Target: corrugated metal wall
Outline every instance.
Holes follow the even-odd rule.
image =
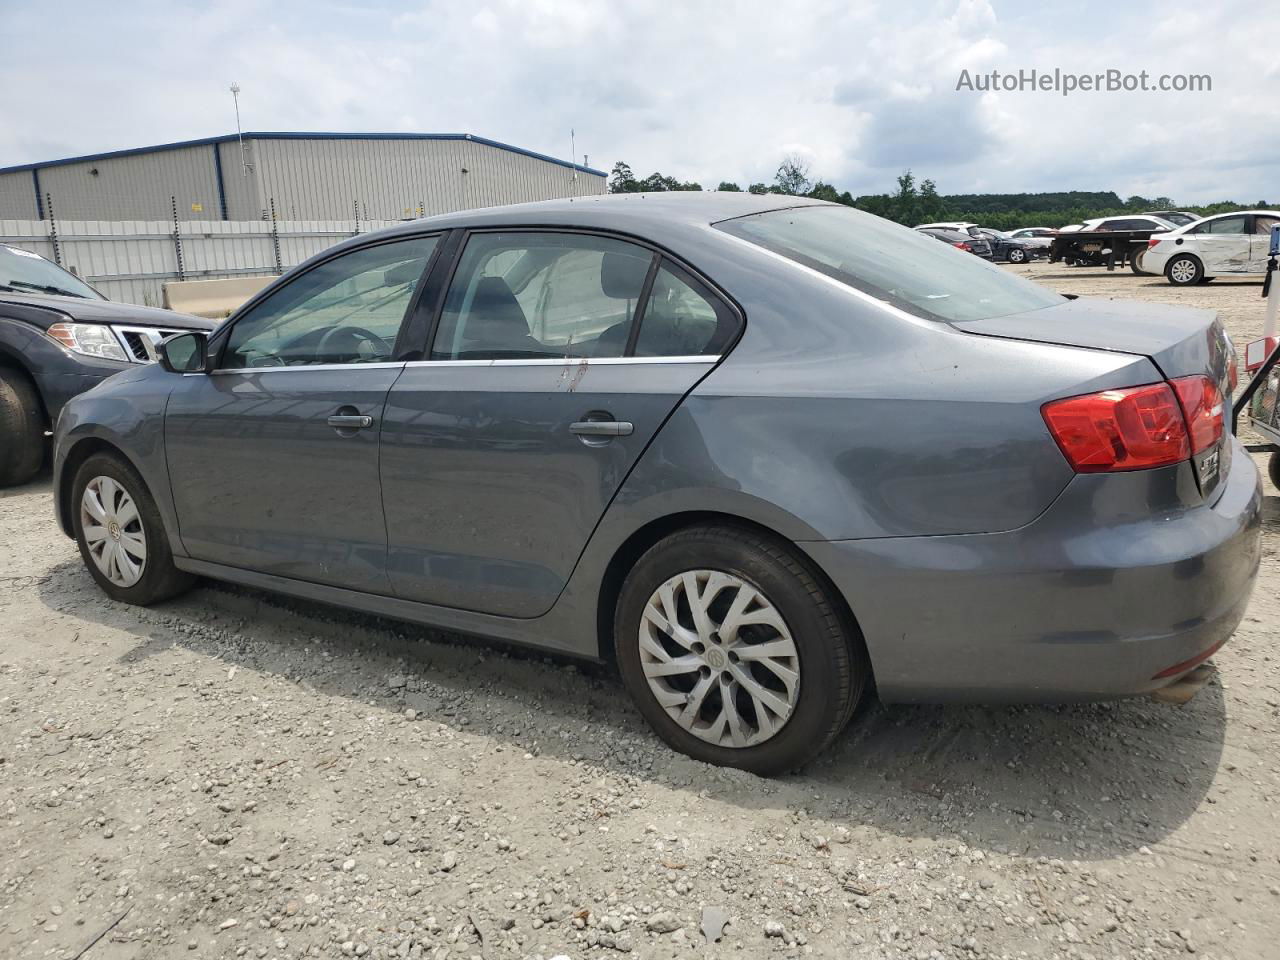
[[[358,202],[361,217],[397,219],[478,207],[606,192],[605,178],[580,171],[575,182],[572,168],[469,140],[289,140],[256,139],[250,148],[263,204],[275,203],[278,217],[312,216],[329,219],[351,217]]]
[[[155,220],[172,218],[171,197],[176,199],[178,219],[219,220],[223,215],[216,171],[220,160],[227,219],[248,220],[266,217],[274,199],[277,219],[355,219],[357,207],[360,219],[401,219],[468,208],[606,192],[606,179],[562,164],[469,139],[249,138],[244,139],[244,165],[237,140],[155,150],[41,167],[38,171],[42,204],[47,193],[57,218],[76,220]],[[48,218],[49,210],[37,210],[31,169],[0,173],[0,219]]]
[[[164,282],[179,279],[178,250],[172,220],[136,221],[74,221],[58,219],[55,234],[48,221],[0,219],[0,242],[30,250],[76,273],[113,301],[162,306]],[[286,270],[357,232],[354,221],[279,221],[273,239],[271,222],[258,221],[182,221],[177,225],[182,255],[182,276],[189,279],[277,274],[275,248],[278,241],[281,268]],[[361,233],[391,225],[393,221],[361,222]]]
[[[41,192],[52,197],[54,213],[59,219],[144,220],[172,218],[170,197],[176,197],[179,218],[220,218],[213,146],[205,145],[44,167],[38,169]],[[16,219],[34,216],[32,173],[26,170],[0,175],[0,217]],[[5,200],[17,193],[18,205],[13,207]]]

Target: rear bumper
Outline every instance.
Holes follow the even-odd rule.
[[[864,633],[881,697],[887,701],[991,701],[1056,702],[1104,699],[1143,694],[1175,681],[1181,673],[1156,677],[1176,664],[1191,662],[1227,640],[1242,617],[1256,577],[1260,556],[1261,482],[1255,465],[1235,439],[1229,472],[1210,505],[1185,506],[1194,487],[1189,465],[1129,474],[1077,476],[1045,514],[1024,528],[997,534],[801,543],[844,594]]]

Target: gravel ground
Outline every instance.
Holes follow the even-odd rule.
[[[212,584],[154,610],[112,604],[96,588],[52,520],[48,479],[0,494],[0,956],[30,958],[114,957],[664,957],[1019,958],[1280,957],[1280,676],[1273,647],[1280,618],[1280,498],[1268,487],[1266,541],[1258,590],[1236,638],[1217,659],[1220,676],[1182,708],[1141,700],[1063,708],[865,707],[830,752],[801,775],[769,782],[676,757],[650,736],[609,671],[455,642],[436,633]],[[1192,303],[1222,310],[1239,344],[1257,334],[1262,314],[1257,284],[1218,283],[1188,291],[1127,273],[1030,265],[1019,270],[1065,292]]]

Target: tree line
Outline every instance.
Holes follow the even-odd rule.
[[[806,160],[794,155],[783,158],[771,183],[758,182],[748,185],[745,192],[814,198],[844,204],[910,226],[925,222],[948,221],[969,221],[1005,231],[1027,226],[1057,227],[1093,218],[1179,208],[1202,216],[1242,209],[1270,209],[1266,200],[1248,206],[1230,201],[1198,206],[1178,206],[1168,197],[1148,198],[1136,195],[1123,199],[1113,191],[1072,191],[1037,193],[940,195],[933,179],[918,180],[910,169],[898,176],[894,192],[855,196],[813,176]],[[626,163],[618,160],[609,177],[608,188],[611,193],[678,191],[702,191],[701,183],[680,180],[655,172],[640,180]],[[742,192],[743,188],[734,182],[723,181],[714,189],[727,192]]]

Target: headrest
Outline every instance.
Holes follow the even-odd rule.
[[[469,316],[463,336],[473,344],[500,345],[506,346],[528,337],[529,331],[527,320],[517,299],[504,279],[500,277],[486,277],[479,280],[474,294]]]
[[[638,299],[651,262],[649,258],[643,258],[629,253],[607,252],[602,256],[600,281],[603,293],[609,298],[632,300]]]

